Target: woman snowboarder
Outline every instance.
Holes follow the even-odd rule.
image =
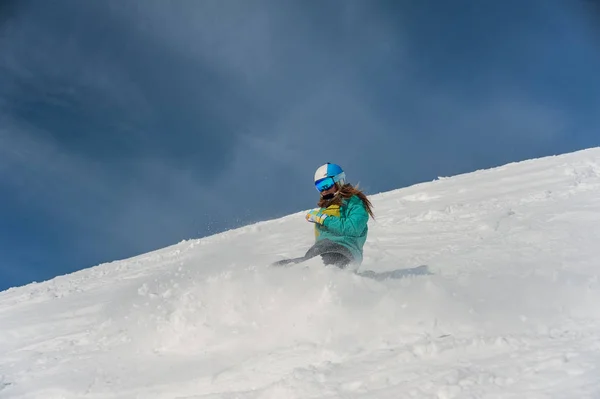
[[[326,163],[318,168],[314,177],[315,188],[320,192],[320,196],[317,207],[306,214],[306,220],[315,224],[315,243],[306,253],[303,257],[283,260],[275,263],[277,265],[282,265],[290,263],[298,263],[320,255],[324,264],[337,266],[343,268],[352,263],[360,264],[363,259],[363,247],[368,235],[368,226],[369,216],[374,217],[371,202],[362,191],[345,181],[345,173],[339,165],[331,163]]]

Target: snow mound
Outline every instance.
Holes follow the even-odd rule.
[[[384,398],[565,397],[594,398],[600,396],[598,369],[600,365],[600,247],[600,148],[570,154],[527,161],[448,178],[372,196],[377,218],[371,222],[363,266],[356,271],[325,267],[316,259],[292,267],[274,268],[268,265],[276,259],[302,254],[311,243],[313,232],[300,213],[197,240],[186,241],[139,257],[111,263],[0,293],[0,398]]]

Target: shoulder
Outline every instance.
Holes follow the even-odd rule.
[[[364,207],[363,201],[356,195],[354,195],[352,196],[346,200],[346,205],[349,207],[353,207],[357,206]]]

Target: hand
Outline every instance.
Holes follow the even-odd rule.
[[[322,212],[320,208],[318,208],[311,211],[306,214],[306,220],[310,222],[318,224],[323,225],[324,221],[328,216],[328,215]]]

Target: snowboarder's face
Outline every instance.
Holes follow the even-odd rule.
[[[321,197],[325,198],[323,199],[328,199],[333,198],[333,196],[337,190],[337,185],[333,185],[332,187],[328,189],[321,192]]]

